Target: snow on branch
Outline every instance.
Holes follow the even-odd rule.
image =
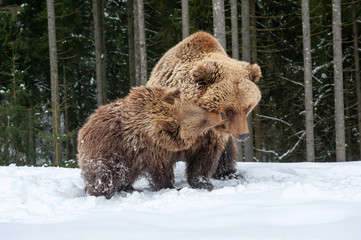
[[[258,117],[272,120],[277,121],[278,121],[285,124],[289,126],[291,126],[293,125],[281,119],[273,117],[263,115],[257,114],[256,114]]]
[[[281,155],[274,150],[270,150],[260,149],[255,148],[255,150],[265,153],[271,153],[277,157],[279,161],[281,161],[293,152],[299,145],[306,134],[306,131],[301,131],[302,133],[298,140],[292,148],[288,150],[284,153]]]
[[[298,85],[304,87],[304,84],[300,82],[297,82],[288,78],[282,76],[278,76],[282,79],[288,81],[296,85]]]

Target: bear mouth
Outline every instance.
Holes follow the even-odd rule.
[[[231,133],[232,137],[236,140],[234,141],[240,142],[244,142],[248,140],[250,136],[250,134],[248,133],[244,133],[246,134],[242,134],[238,135],[238,138],[236,137],[232,134]]]
[[[248,133],[239,134],[238,137],[231,133],[225,124],[221,124],[217,126],[212,129],[216,131],[214,132],[217,132],[221,134],[223,134],[227,133],[232,136],[233,139],[237,142],[244,142],[248,140],[250,136],[250,134]]]

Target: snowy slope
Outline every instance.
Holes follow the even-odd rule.
[[[238,169],[246,176],[246,180],[214,181],[216,188],[212,192],[191,189],[187,184],[184,173],[184,163],[178,163],[175,169],[176,179],[176,187],[183,188],[179,191],[166,189],[159,192],[149,192],[146,179],[140,179],[135,187],[141,191],[130,194],[121,193],[109,200],[85,195],[82,190],[83,186],[79,169],[16,167],[0,167],[0,240],[25,240],[114,239],[140,239],[144,240],[161,239],[183,240],[196,239],[268,239],[325,239],[329,240],[336,239],[355,240],[361,239],[361,161],[349,163],[239,163]]]

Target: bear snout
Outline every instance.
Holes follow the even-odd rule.
[[[240,134],[238,137],[238,139],[236,139],[237,141],[242,142],[247,140],[250,136],[250,134],[248,133],[244,134]]]

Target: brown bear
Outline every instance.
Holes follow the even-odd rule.
[[[85,124],[80,130],[78,136],[78,164],[82,171],[82,177],[85,182],[85,192],[95,196],[104,196],[109,199],[118,191],[132,189],[132,185],[140,175],[148,175],[151,187],[155,190],[166,188],[173,188],[174,177],[173,172],[173,153],[189,148],[196,140],[200,136],[215,126],[222,123],[224,116],[217,113],[209,112],[191,103],[183,97],[178,89],[174,89],[158,87],[142,87],[134,87],[126,98],[117,100],[109,104],[101,106],[93,113]]]
[[[201,138],[189,149],[185,151],[185,159],[187,163],[187,172],[188,182],[191,187],[212,190],[213,186],[209,180],[212,176],[218,179],[235,177],[236,170],[237,148],[234,140],[243,141],[249,137],[249,132],[246,117],[260,101],[261,96],[259,88],[254,84],[261,78],[261,72],[258,65],[236,60],[229,57],[216,39],[208,33],[202,32],[197,32],[182,41],[165,53],[153,69],[147,86],[179,87],[187,99],[208,111],[219,113],[225,112],[227,123],[214,128]]]

